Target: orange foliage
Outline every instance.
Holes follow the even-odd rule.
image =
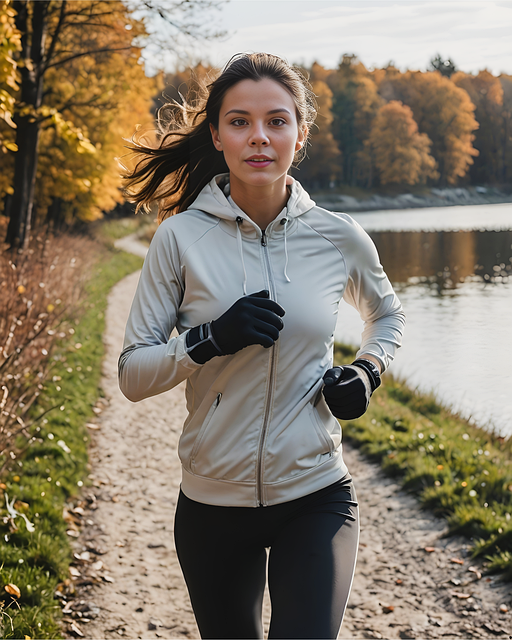
[[[398,74],[394,71],[382,80],[379,87],[380,94],[387,100],[398,100],[411,107],[420,132],[426,133],[432,142],[432,154],[437,161],[441,181],[454,185],[458,178],[464,176],[478,152],[472,144],[475,137],[473,133],[479,126],[474,116],[475,107],[466,91],[459,87],[450,79],[437,72],[426,73],[409,71],[403,74]]]
[[[426,134],[418,132],[418,126],[414,120],[412,110],[398,101],[391,101],[381,107],[373,121],[369,138],[366,146],[370,149],[373,162],[379,173],[381,184],[391,183],[410,184],[424,183],[427,178],[437,178],[436,163],[433,157],[429,153],[431,142]]]

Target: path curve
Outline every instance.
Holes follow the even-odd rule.
[[[88,638],[198,638],[199,636],[173,544],[173,518],[181,476],[176,446],[186,414],[183,383],[171,391],[135,404],[124,398],[117,385],[117,359],[122,347],[125,324],[140,272],[135,272],[118,283],[110,292],[106,323],[102,386],[105,398],[93,433],[90,457],[92,486],[84,495],[81,533],[75,544],[77,557],[74,579],[77,586],[76,599],[67,605],[68,638],[82,633]],[[445,523],[419,508],[417,502],[351,446],[345,444],[345,458],[354,479],[361,510],[361,537],[356,574],[340,638],[511,638],[505,629],[512,629],[512,614],[500,612],[500,604],[512,609],[510,586],[467,570],[473,564],[467,556],[467,542],[458,538],[443,538]],[[146,248],[132,237],[116,242],[117,246],[142,256]],[[268,629],[269,608],[268,593],[265,600],[264,622]],[[435,552],[425,552],[425,547],[435,547]],[[464,593],[469,598],[461,598],[453,593]],[[452,562],[454,557],[464,564]]]

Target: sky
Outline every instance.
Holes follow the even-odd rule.
[[[444,58],[451,58],[462,71],[471,72],[486,68],[496,74],[503,72],[512,74],[512,0],[444,1],[426,0],[231,0],[219,9],[203,16],[207,23],[227,31],[227,36],[220,41],[203,42],[195,46],[190,56],[192,62],[201,59],[221,68],[234,53],[253,51],[264,51],[282,56],[292,63],[309,64],[315,60],[329,68],[336,67],[343,53],[354,53],[368,67],[383,67],[391,60],[400,69],[426,69],[431,58],[438,52]],[[177,64],[173,54],[165,56],[165,66],[170,70]],[[148,66],[156,65],[152,56],[148,54]]]

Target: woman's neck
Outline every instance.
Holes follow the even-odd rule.
[[[286,174],[278,181],[270,185],[260,186],[253,186],[239,181],[235,176],[230,175],[230,194],[234,202],[263,230],[274,220],[286,205],[289,197],[289,193],[286,184]]]

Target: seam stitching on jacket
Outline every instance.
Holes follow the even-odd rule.
[[[319,231],[299,217],[297,220],[306,226],[318,235],[328,242],[337,250],[341,257],[343,261],[344,266],[347,280],[351,277],[348,271],[347,262],[345,257],[341,249],[331,240]]]
[[[184,266],[183,265],[183,259],[186,254],[189,250],[192,247],[206,236],[210,232],[218,227],[220,223],[220,218],[217,218],[217,222],[215,223],[188,246],[187,247],[181,256],[180,261],[180,267]],[[203,214],[207,212],[197,209],[187,211],[198,211]],[[181,213],[186,213],[185,211]]]

